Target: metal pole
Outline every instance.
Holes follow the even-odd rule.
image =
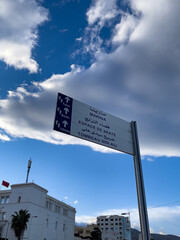
[[[31,162],[31,158],[28,162],[28,167],[26,179],[26,183],[28,183],[28,179],[31,166],[32,160]]]
[[[149,226],[148,216],[147,209],[145,193],[143,177],[142,169],[140,152],[139,143],[138,139],[137,126],[135,121],[132,121],[131,124],[132,129],[132,133],[134,149],[134,163],[136,182],[137,192],[139,211],[140,223],[142,236],[142,240],[149,240],[151,239],[150,235]]]

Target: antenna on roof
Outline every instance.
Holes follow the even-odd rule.
[[[28,166],[26,179],[26,183],[28,183],[28,179],[31,166],[32,160],[31,162],[31,157],[28,162]]]

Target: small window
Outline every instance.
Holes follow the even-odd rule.
[[[46,229],[48,226],[48,217],[46,220]]]
[[[2,220],[5,220],[6,216],[6,213],[4,211],[2,214]]]
[[[18,203],[22,202],[21,201],[21,196],[19,196],[18,199]]]
[[[65,222],[63,225],[63,232],[65,232],[66,228]]]
[[[63,209],[63,215],[66,216],[68,215],[68,210],[67,209]]]
[[[0,212],[0,220],[5,220],[6,214],[5,212]]]
[[[9,196],[6,196],[5,201],[5,203],[9,203]]]
[[[1,197],[1,204],[4,204],[5,202],[5,197],[3,197],[5,196]]]
[[[56,220],[55,225],[55,229],[57,229],[58,222]]]

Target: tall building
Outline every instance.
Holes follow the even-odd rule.
[[[6,190],[0,191],[0,238],[5,238],[9,240],[17,240],[11,227],[12,214],[16,211],[23,210],[27,209],[30,214],[30,218],[25,231],[22,239],[31,240],[70,240],[74,239],[74,234],[75,216],[76,210],[72,207],[48,195],[47,196],[48,191],[40,186],[33,183],[28,183],[24,184],[16,184],[11,186],[11,190]]]
[[[102,233],[102,240],[131,240],[131,229],[129,217],[125,216],[111,215],[113,216],[103,216],[97,217],[97,223]]]

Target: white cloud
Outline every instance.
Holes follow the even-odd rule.
[[[11,140],[7,135],[0,132],[0,139],[3,141],[11,141]]]
[[[68,199],[67,195],[66,197],[65,195],[64,199]]]
[[[161,232],[164,234],[172,234],[179,235],[179,231],[180,211],[180,206],[175,206],[173,207],[168,207],[150,208],[149,207],[148,212],[150,227],[151,233],[157,233]],[[121,215],[121,213],[126,212],[130,212],[130,215],[131,227],[139,230],[140,228],[139,216],[138,209],[109,209],[104,211],[94,214],[94,216],[85,216],[87,215],[76,216],[76,222],[79,223],[85,223],[89,224],[92,223],[96,223],[96,220],[97,216],[108,215]]]
[[[117,15],[117,9],[116,0],[107,1],[101,0],[97,0],[99,1],[93,1],[93,3],[87,13],[87,19],[89,24],[91,25],[97,22],[98,20],[98,24],[103,25],[104,25],[105,22],[112,19],[113,18]]]
[[[80,201],[76,200],[73,202],[75,205],[79,203],[79,202]]]
[[[141,153],[145,155],[153,155],[180,156],[180,138],[179,140],[180,130],[179,125],[180,119],[179,110],[180,94],[180,86],[179,82],[180,74],[180,60],[179,51],[180,39],[178,30],[180,23],[180,18],[179,14],[180,6],[178,0],[171,1],[167,0],[165,7],[161,0],[143,2],[139,0],[133,0],[131,3],[132,13],[140,13],[132,16],[125,14],[112,30],[112,43],[116,43],[116,49],[110,53],[101,52],[96,61],[87,69],[73,65],[70,72],[54,75],[48,79],[40,83],[33,83],[33,87],[39,91],[31,92],[27,86],[21,86],[14,91],[11,91],[6,99],[0,100],[0,113],[1,129],[11,137],[26,137],[40,140],[56,144],[81,144],[91,146],[94,150],[109,151],[109,150],[100,146],[66,135],[52,131],[53,125],[57,92],[58,91],[124,119],[129,121],[133,120],[137,120],[140,140]],[[98,22],[102,23],[106,20],[100,19],[101,15],[99,9],[101,1],[96,1],[89,10],[89,14],[97,8],[96,17],[89,21],[89,32],[93,22],[92,31]],[[104,1],[108,6],[102,5],[104,11],[114,8],[115,1],[112,1],[112,6],[109,5],[111,1]]]
[[[0,20],[1,18],[0,25],[0,60],[4,61],[7,65],[15,67],[17,69],[28,69],[32,73],[37,72],[38,68],[38,64],[32,57],[32,50],[37,42],[38,34],[37,30],[38,26],[44,22],[47,18],[47,11],[42,7],[34,0],[27,1],[23,0],[0,0]]]

